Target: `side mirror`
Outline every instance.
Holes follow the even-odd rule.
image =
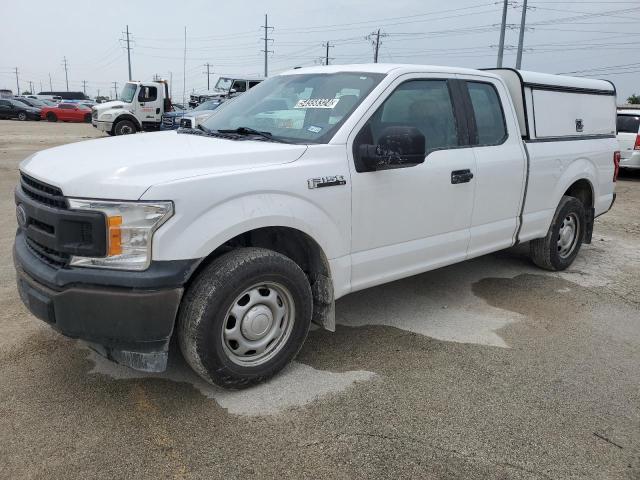
[[[413,127],[396,126],[385,128],[380,136],[378,145],[364,144],[359,145],[358,149],[359,159],[369,171],[381,170],[414,166],[424,162],[426,155],[426,140],[424,136],[417,128]]]
[[[237,93],[237,90],[234,88],[230,89],[229,92],[230,94]]]

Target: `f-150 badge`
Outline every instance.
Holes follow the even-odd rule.
[[[337,175],[335,176],[325,176],[321,177],[311,178],[307,180],[309,189],[313,189],[325,187],[344,185],[347,183],[343,175]]]

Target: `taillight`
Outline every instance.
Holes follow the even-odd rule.
[[[613,181],[616,182],[618,177],[620,160],[621,159],[621,155],[620,151],[615,151],[613,157],[614,170]]]
[[[634,147],[634,150],[640,150],[640,133],[638,134],[637,134]]]

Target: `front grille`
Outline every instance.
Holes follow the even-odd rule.
[[[46,263],[52,266],[60,268],[65,266],[69,263],[70,257],[69,255],[55,250],[42,245],[28,237],[26,237],[26,243],[29,249],[38,257]]]
[[[167,127],[171,127],[174,125],[174,121],[173,117],[167,116],[163,116],[162,118],[162,122],[163,126]]]
[[[39,181],[21,172],[21,187],[25,194],[37,202],[56,208],[67,209],[67,203],[63,196],[62,191],[58,188]]]

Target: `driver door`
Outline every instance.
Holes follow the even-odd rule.
[[[143,122],[159,123],[161,121],[161,117],[163,110],[163,97],[161,93],[155,85],[141,85],[139,89],[137,100],[137,107],[139,114],[135,115]]]
[[[422,74],[413,74],[398,78],[374,104],[350,136],[349,148],[352,190],[352,290],[357,290],[425,271],[465,259],[469,242],[475,184],[472,178],[476,165],[474,154],[469,145],[468,131],[457,89],[460,84],[453,78],[433,77]],[[360,144],[383,145],[386,133],[395,127],[417,129],[424,137],[426,155],[422,161],[408,165],[390,165],[380,170],[366,170],[358,159]]]

